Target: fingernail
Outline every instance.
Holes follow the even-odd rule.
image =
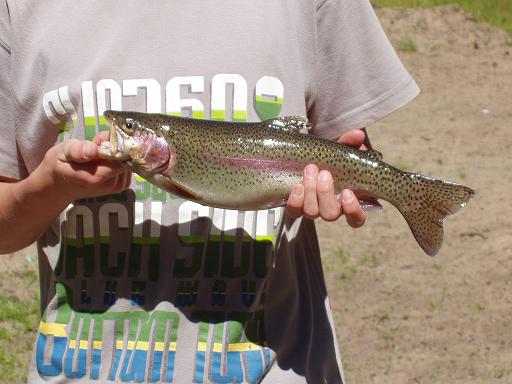
[[[82,150],[82,152],[85,158],[88,158],[93,157],[96,149],[96,145],[94,143],[90,142],[86,142],[83,147]]]
[[[305,169],[305,173],[306,177],[311,178],[316,178],[317,176],[317,170],[315,166],[313,165],[307,165]]]
[[[350,190],[346,189],[342,191],[342,202],[346,204],[350,204],[352,203],[354,199],[354,195]]]
[[[330,181],[332,180],[332,176],[331,176],[330,172],[323,170],[319,173],[318,177],[319,181],[326,182]]]
[[[300,184],[296,185],[294,185],[292,189],[292,195],[295,197],[302,197],[303,193],[303,186]]]

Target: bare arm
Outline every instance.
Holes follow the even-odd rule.
[[[66,204],[64,200],[52,197],[48,195],[49,190],[40,184],[36,175],[21,181],[16,181],[8,182],[4,179],[0,179],[0,253],[8,253],[13,252],[27,246],[37,239],[44,231],[52,220],[65,208]]]
[[[48,151],[40,165],[26,179],[19,181],[0,177],[0,253],[10,253],[27,246],[39,238],[48,227],[52,220],[70,203],[79,198],[96,196],[120,192],[129,186],[131,176],[129,172],[116,163],[98,159],[97,145],[102,138],[98,137],[94,143],[83,140],[70,140],[57,144]],[[67,162],[59,160],[59,156],[67,158]]]

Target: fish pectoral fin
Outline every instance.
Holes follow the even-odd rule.
[[[264,124],[269,128],[278,130],[286,132],[299,133],[304,129],[308,130],[312,129],[312,125],[305,117],[299,116],[285,116],[283,117],[279,117],[265,121]]]
[[[185,186],[177,182],[172,180],[168,177],[159,174],[155,174],[152,178],[155,185],[159,186],[169,192],[177,195],[184,198],[201,203],[203,200],[199,195],[191,190]]]

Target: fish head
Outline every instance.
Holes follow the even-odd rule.
[[[173,157],[169,145],[159,124],[146,114],[134,112],[129,112],[111,111],[109,110],[104,112],[104,116],[109,127],[109,142],[103,142],[99,148],[100,154],[103,157],[125,162],[136,171],[141,170],[145,172],[154,173],[168,169],[172,163]]]

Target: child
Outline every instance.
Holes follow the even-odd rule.
[[[230,3],[196,0],[185,2],[156,1],[148,5],[136,1],[84,2],[11,0],[0,5],[0,221],[0,251],[6,254],[38,240],[42,315],[28,382],[161,382],[340,383],[344,381],[312,217],[335,221],[344,211],[349,224],[357,228],[364,223],[364,214],[351,191],[344,191],[339,204],[335,197],[330,174],[311,165],[305,168],[304,184],[294,186],[285,210],[241,212],[210,208],[169,195],[114,163],[97,158],[97,144],[106,139],[104,109],[135,110],[222,120],[255,121],[282,115],[307,115],[315,127],[312,133],[360,147],[364,139],[363,127],[406,104],[419,90],[396,56],[366,0],[307,0]]]

